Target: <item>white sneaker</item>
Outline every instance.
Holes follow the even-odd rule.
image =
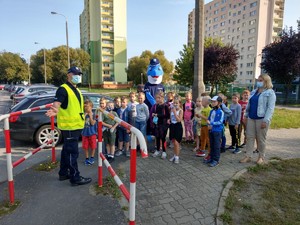
[[[170,158],[169,161],[172,162],[175,160],[175,155],[172,155],[174,156]]]
[[[174,162],[175,164],[179,164],[179,157],[177,157],[179,156],[175,157]]]
[[[155,157],[160,156],[161,152],[157,150],[153,153],[153,155],[151,156]]]
[[[163,152],[161,157],[162,159],[166,159],[167,155],[166,152]]]

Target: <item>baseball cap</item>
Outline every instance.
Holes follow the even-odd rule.
[[[159,64],[161,62],[156,58],[152,58],[150,61],[150,65],[154,66],[155,65]]]
[[[68,73],[73,73],[74,75],[78,75],[82,74],[81,70],[79,70],[81,69],[75,66],[73,67],[71,67],[68,69]]]
[[[222,98],[218,96],[214,96],[211,100],[211,101],[215,101],[222,102]]]

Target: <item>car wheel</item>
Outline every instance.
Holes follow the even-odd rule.
[[[45,143],[50,139],[51,139],[51,125],[42,125],[37,131],[35,135],[35,140],[36,142],[39,146]],[[54,137],[55,145],[61,142],[62,136],[61,131],[56,127],[54,127]],[[50,143],[48,146],[52,146]]]

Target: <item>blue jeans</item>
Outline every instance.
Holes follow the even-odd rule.
[[[209,134],[210,142],[211,153],[210,151],[211,160],[213,160],[219,162],[220,158],[220,149],[222,136],[222,132],[211,132],[210,130]]]
[[[63,147],[61,153],[61,157],[59,175],[61,176],[65,176],[70,175],[70,182],[73,182],[80,179],[80,173],[78,169],[77,159],[78,159],[79,154],[78,145],[78,141],[81,134],[81,130],[74,130],[70,131],[62,130],[63,139],[64,139]]]
[[[139,122],[137,121],[135,122],[136,128],[140,130],[145,137],[146,135],[146,128],[147,124],[146,121],[141,121]]]

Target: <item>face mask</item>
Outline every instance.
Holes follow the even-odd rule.
[[[107,111],[110,111],[108,112],[112,111],[112,108],[111,107],[107,107]]]
[[[265,85],[264,84],[262,81],[258,81],[257,83],[257,87],[260,88],[261,88]]]
[[[72,80],[71,80],[73,84],[76,84],[81,83],[81,75],[73,75],[72,78]]]

